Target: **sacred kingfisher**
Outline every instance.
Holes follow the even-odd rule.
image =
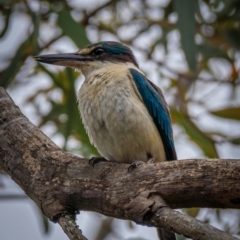
[[[161,90],[157,86],[147,79],[143,72],[140,70],[137,62],[130,48],[118,42],[104,41],[84,47],[75,53],[54,54],[37,56],[36,60],[40,62],[57,65],[70,67],[81,71],[85,79],[78,93],[78,104],[83,123],[91,141],[95,146],[103,157],[108,160],[123,163],[131,163],[133,167],[136,161],[144,162],[153,161],[158,162],[176,160],[177,158],[174,145],[171,121],[167,105]],[[161,240],[175,240],[175,234],[166,230],[162,229],[159,234]]]

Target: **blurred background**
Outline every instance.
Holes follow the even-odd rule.
[[[110,1],[102,0],[0,0],[0,85],[6,88],[15,102],[26,116],[59,146],[66,151],[86,157],[99,155],[96,150],[90,143],[80,119],[77,107],[76,93],[84,80],[83,76],[74,70],[61,67],[38,64],[32,57],[41,54],[50,53],[73,52],[86,45],[104,40],[119,41],[131,47],[138,59],[141,70],[162,89],[170,108],[173,125],[175,143],[179,159],[202,158],[240,158],[240,0],[148,0],[114,0]],[[22,239],[27,240],[39,240],[52,239],[67,240],[66,236],[57,224],[50,223],[40,212],[35,205],[4,172],[0,169],[0,240]],[[77,222],[89,240],[157,239],[156,229],[139,226],[134,223],[110,218],[95,213],[81,212]],[[192,208],[179,210],[239,237],[240,237],[240,210],[204,209]],[[180,235],[178,240],[185,240]]]

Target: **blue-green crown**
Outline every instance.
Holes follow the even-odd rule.
[[[125,45],[122,44],[118,42],[110,41],[104,41],[88,46],[89,47],[94,47],[94,49],[92,51],[93,56],[95,54],[97,59],[100,60],[104,61],[123,62],[130,62],[134,64],[134,65],[138,67],[138,64],[136,59],[131,49]],[[103,50],[102,54],[96,55],[97,51],[97,48],[99,51],[99,49]]]

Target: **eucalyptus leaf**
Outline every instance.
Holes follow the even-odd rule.
[[[227,41],[233,46],[237,49],[240,50],[240,30],[239,28],[237,29],[229,29],[222,32]]]
[[[233,144],[236,145],[240,145],[240,137],[236,137],[238,138],[233,138],[229,141]]]
[[[81,48],[86,45],[90,43],[87,37],[86,32],[84,28],[81,24],[82,23],[77,23],[72,17],[69,11],[63,10],[59,12],[58,13],[58,24],[59,26],[62,30],[64,35],[66,35],[75,43],[78,48]]]
[[[224,51],[219,48],[219,47],[211,45],[209,42],[205,41],[205,42],[196,46],[197,52],[201,53],[204,57],[208,59],[213,57],[217,58],[222,58],[229,59],[228,54]]]
[[[183,50],[185,54],[188,65],[191,70],[194,71],[196,67],[196,55],[195,36],[196,26],[195,19],[195,15],[197,8],[197,6],[198,2],[194,0],[174,0],[174,8],[178,15],[177,27],[180,33],[181,37],[181,41]]]
[[[240,107],[231,107],[227,108],[221,109],[214,111],[210,111],[210,113],[218,117],[229,119],[236,120],[240,120]]]
[[[196,218],[200,210],[200,208],[188,208],[187,210],[186,208],[186,213],[190,216]]]
[[[27,41],[22,44],[20,45],[13,58],[12,58],[10,63],[8,67],[3,70],[0,74],[0,86],[1,86],[5,88],[9,86],[14,80],[15,77],[17,73],[21,67],[22,66],[23,52],[24,46]]]

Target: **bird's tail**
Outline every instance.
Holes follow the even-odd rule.
[[[157,230],[158,236],[160,240],[177,240],[175,233],[162,228],[158,228]]]

